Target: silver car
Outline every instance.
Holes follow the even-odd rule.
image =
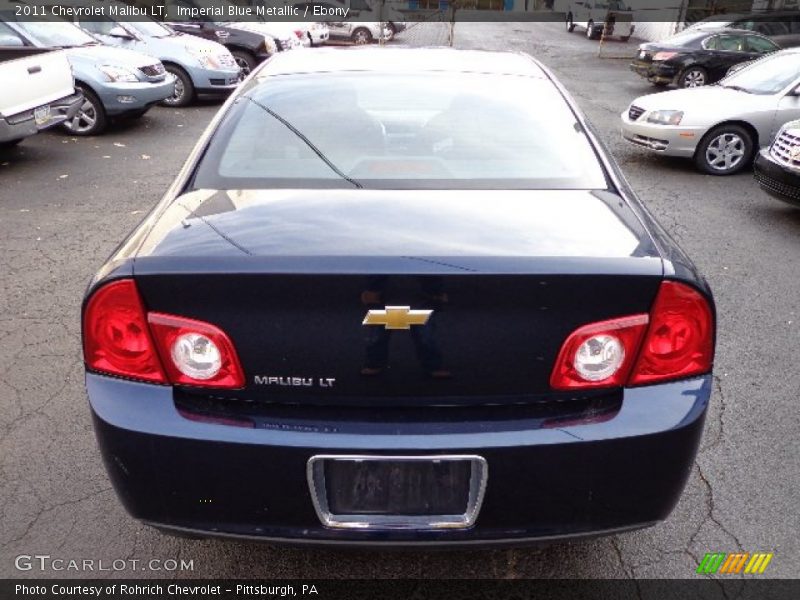
[[[666,155],[693,158],[697,168],[706,173],[717,175],[730,175],[748,167],[759,147],[768,146],[783,123],[800,117],[800,48],[778,52],[756,61],[728,76],[716,85],[663,92],[636,98],[621,116],[623,138],[639,147]]]

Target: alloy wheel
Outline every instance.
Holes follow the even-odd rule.
[[[74,133],[84,133],[92,130],[96,124],[98,116],[98,110],[90,100],[85,97],[84,101],[76,115],[69,121],[65,125],[68,130]]]
[[[240,69],[241,76],[242,80],[243,78],[250,74],[251,70],[249,62],[243,57],[235,56],[234,58],[235,62]]]
[[[717,171],[728,171],[737,167],[744,157],[746,150],[746,145],[744,140],[738,135],[734,133],[722,133],[710,141],[705,152],[705,157],[706,161],[711,168]]]
[[[688,87],[688,88],[704,86],[706,83],[706,78],[705,73],[699,70],[690,70],[684,74],[683,79],[683,87]]]
[[[164,100],[163,103],[169,105],[177,105],[181,103],[184,96],[186,92],[184,84],[181,78],[176,78],[174,87],[174,91],[172,96]]]

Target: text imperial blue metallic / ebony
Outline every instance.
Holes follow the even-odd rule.
[[[500,544],[602,534],[648,526],[667,517],[681,495],[697,449],[710,396],[715,324],[712,294],[690,261],[636,199],[597,136],[552,74],[527,55],[448,50],[337,49],[278,55],[254,71],[214,119],[166,196],[122,244],[90,284],[82,310],[86,384],[102,456],[119,497],[133,517],[172,533],[308,543],[400,545]]]

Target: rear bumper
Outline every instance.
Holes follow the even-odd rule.
[[[660,385],[626,390],[618,413],[604,422],[565,424],[560,428],[533,427],[523,421],[493,421],[442,424],[431,429],[404,422],[390,431],[332,423],[282,424],[255,429],[186,419],[176,409],[171,388],[123,381],[88,373],[86,380],[98,440],[107,470],[121,500],[131,515],[149,524],[186,533],[300,543],[376,544],[389,546],[529,543],[544,540],[599,535],[647,526],[666,518],[677,502],[690,471],[700,438],[711,389],[711,376]],[[316,514],[306,477],[307,461],[316,454],[414,455],[418,454],[476,454],[486,459],[489,473],[483,505],[471,529],[421,531],[336,529],[324,527]]]
[[[677,75],[679,71],[678,67],[661,61],[655,62],[648,62],[635,60],[629,65],[629,69],[651,82],[658,83],[671,83]]]
[[[40,131],[56,126],[73,117],[77,114],[83,101],[83,97],[80,92],[50,103],[50,116],[47,122],[41,123],[36,122],[34,109],[15,115],[7,117],[0,117],[0,142],[14,141],[34,135]]]
[[[775,162],[770,156],[768,148],[763,148],[757,156],[754,165],[754,177],[764,191],[778,199],[796,206],[800,206],[800,172],[788,168]]]

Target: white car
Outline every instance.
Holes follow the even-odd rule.
[[[756,61],[728,76],[715,85],[669,91],[636,98],[621,116],[623,138],[641,148],[666,155],[691,158],[702,172],[717,175],[730,175],[748,167],[759,147],[768,146],[781,126],[788,121],[800,118],[800,48],[780,51]]]
[[[73,74],[66,53],[62,51],[41,53],[28,56],[33,50],[22,46],[18,38],[3,32],[3,26],[0,22],[0,48],[6,57],[20,57],[9,60],[0,59],[0,89],[4,90],[0,96],[0,149],[12,146],[39,131],[56,125],[75,115],[83,102],[83,97],[75,92]]]
[[[327,22],[330,40],[349,40],[356,44],[366,44],[383,39],[387,41],[393,38],[392,30],[387,22],[366,22],[351,20],[347,20],[342,15],[342,20]],[[346,9],[342,4],[317,0],[301,0],[292,4],[302,14],[315,15],[315,7],[326,14],[343,14],[335,11],[342,11]]]

